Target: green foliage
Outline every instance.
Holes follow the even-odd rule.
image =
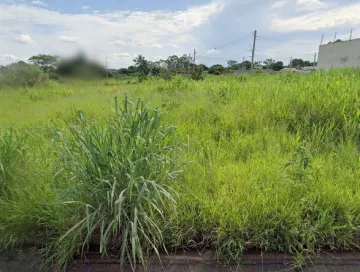
[[[150,78],[133,86],[121,80],[110,79],[110,83],[65,81],[56,86],[49,86],[49,91],[74,90],[70,97],[57,96],[51,100],[43,84],[20,93],[5,89],[0,91],[0,118],[2,138],[7,144],[0,147],[0,160],[5,170],[5,189],[0,197],[0,243],[3,248],[43,237],[47,256],[60,256],[57,261],[63,263],[75,253],[85,253],[89,243],[99,243],[104,254],[112,248],[121,255],[122,237],[106,231],[116,214],[130,217],[121,227],[131,229],[135,217],[143,218],[141,214],[151,214],[145,199],[136,200],[141,189],[153,175],[168,192],[178,191],[176,213],[168,203],[173,203],[166,196],[163,205],[159,199],[162,215],[154,210],[153,220],[160,231],[151,224],[143,228],[152,243],[147,243],[141,230],[137,232],[140,242],[128,240],[129,259],[141,259],[140,246],[145,254],[154,244],[159,251],[165,243],[166,249],[198,248],[210,248],[215,250],[220,261],[238,261],[245,250],[256,248],[262,251],[281,251],[294,255],[294,266],[300,266],[312,255],[325,249],[338,250],[359,250],[360,214],[359,158],[360,150],[360,107],[359,103],[360,71],[353,68],[307,74],[264,74],[252,77],[245,75],[221,76],[207,76],[200,82],[178,75],[169,80]],[[155,107],[162,107],[168,111],[162,121],[177,125],[178,140],[187,143],[175,161],[191,161],[173,184],[171,180],[161,182],[166,175],[177,169],[160,163],[168,155],[165,151],[158,156],[144,156],[146,150],[159,151],[158,133],[148,133],[152,120],[144,129],[135,120],[148,120],[140,103],[131,106],[131,114],[123,115],[121,110],[112,114],[105,110],[114,89],[119,93],[127,91],[133,97],[141,97]],[[111,204],[126,188],[133,188],[131,201],[128,197],[121,212]],[[66,111],[69,103],[85,110],[86,117],[80,111],[76,117]],[[44,93],[44,99],[35,102],[28,99],[32,92]],[[49,119],[57,123],[55,131],[47,125]],[[4,129],[16,123],[16,133]],[[57,119],[67,119],[68,125],[58,124]],[[130,138],[132,131],[144,136]],[[143,189],[151,195],[150,202],[155,191]],[[152,158],[147,165],[143,157]],[[124,174],[125,169],[130,169],[129,176]],[[173,145],[169,134],[169,145]],[[138,182],[130,183],[131,178]]]
[[[34,86],[37,83],[47,80],[47,77],[43,75],[42,71],[36,66],[27,64],[21,61],[20,62],[6,66],[0,66],[0,88],[5,86],[18,87]]]
[[[140,76],[145,77],[149,74],[150,70],[149,66],[149,62],[146,60],[144,56],[140,55],[138,55],[136,59],[133,60],[135,64],[136,70]]]
[[[233,60],[229,60],[227,61],[228,67],[232,67],[238,63],[237,61]]]
[[[194,80],[199,81],[197,80],[201,80],[205,79],[203,77],[203,70],[202,66],[197,66],[196,68],[195,66],[191,72],[191,79]]]
[[[157,223],[159,219],[163,219],[163,208],[174,204],[173,191],[169,188],[176,176],[176,164],[173,160],[173,155],[177,148],[173,144],[173,128],[163,126],[158,111],[148,108],[140,99],[135,105],[125,97],[123,106],[115,105],[116,112],[107,126],[103,126],[90,122],[80,110],[75,124],[69,124],[70,135],[67,136],[59,131],[57,132],[62,142],[62,164],[61,168],[71,180],[72,185],[60,193],[62,202],[78,212],[73,218],[74,224],[53,244],[54,256],[59,262],[66,262],[74,253],[85,249],[91,241],[99,240],[101,254],[106,255],[108,250],[115,247],[119,248],[121,265],[127,260],[135,266],[137,261],[145,262],[145,255],[149,249],[156,251],[162,242],[162,233]],[[74,244],[73,241],[79,241],[81,244]]]
[[[291,62],[291,66],[297,68],[301,68],[305,66],[306,66],[304,60],[295,58],[295,60],[294,58]]]
[[[209,74],[217,75],[221,75],[225,70],[225,69],[222,65],[218,64],[211,66],[208,71]]]
[[[59,62],[58,57],[50,55],[42,54],[38,54],[40,55],[33,56],[29,58],[29,62],[33,63],[35,65],[39,66],[43,71],[45,73],[50,74],[48,75],[52,78],[57,78],[56,70]]]

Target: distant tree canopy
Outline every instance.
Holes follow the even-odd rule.
[[[149,73],[150,72],[149,63],[145,58],[144,56],[140,55],[139,55],[133,60],[135,64],[136,65],[134,65],[138,73],[143,76],[147,76]]]
[[[220,75],[225,71],[225,67],[224,66],[220,64],[216,64],[216,65],[211,66],[208,71],[209,74]]]
[[[295,68],[301,68],[305,66],[305,64],[304,60],[296,58],[291,61],[291,66]]]
[[[279,61],[275,61],[275,60],[270,58],[263,61],[263,69],[269,69],[275,71],[279,71],[284,68],[284,66],[283,62]]]
[[[233,60],[229,60],[227,61],[228,67],[232,67],[238,63],[238,61]]]
[[[279,61],[277,62],[275,62],[272,66],[272,70],[277,71],[279,71],[283,69],[284,67],[284,66],[283,62]]]
[[[251,62],[247,60],[245,61],[243,61],[240,65],[241,67],[245,67],[247,70],[251,69]]]
[[[199,64],[198,67],[200,67],[204,70],[202,71],[208,71],[209,69],[209,67],[204,64]]]
[[[29,62],[30,62],[39,67],[46,73],[51,77],[56,77],[56,72],[59,62],[59,60],[57,56],[42,54],[38,54],[40,55],[33,56],[29,58]]]
[[[57,68],[58,62],[58,57],[52,55],[40,54],[39,55],[33,56],[29,58],[29,62],[33,63],[35,65],[39,66],[44,72],[48,72],[50,70],[54,70]]]

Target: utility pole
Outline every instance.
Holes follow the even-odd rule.
[[[255,30],[254,33],[253,45],[252,49],[252,53],[251,68],[251,75],[253,75],[254,65],[254,64],[255,48],[256,44],[257,30]]]
[[[292,67],[292,62],[293,58],[291,56],[290,58],[290,62],[289,65],[291,69]]]
[[[191,59],[191,55],[189,52],[188,59],[189,63],[188,66],[187,73],[190,74],[190,69]]]
[[[241,72],[244,72],[244,67],[245,57],[243,57],[243,60],[241,68]]]
[[[334,43],[336,41],[337,33],[336,31],[334,37]]]
[[[108,70],[107,57],[106,58],[106,78],[108,81]]]
[[[195,49],[194,48],[193,59],[194,65],[196,61],[196,53],[197,53]]]
[[[316,61],[317,53],[315,53],[314,56],[314,62],[313,65],[315,69],[316,66]]]
[[[322,45],[324,37],[324,33],[323,32],[320,44],[320,47]]]
[[[351,41],[352,37],[353,28],[351,28],[349,41]]]

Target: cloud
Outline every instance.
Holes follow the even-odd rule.
[[[207,53],[211,54],[212,53],[219,52],[217,50],[213,48],[214,49],[211,49],[207,50]]]
[[[324,10],[320,10],[302,15],[286,18],[278,16],[274,16],[271,22],[271,29],[280,32],[308,31],[313,31],[317,30],[338,27],[353,26],[360,25],[360,3],[355,3],[342,6],[332,6]]]
[[[44,7],[49,6],[47,4],[39,0],[35,0],[30,2],[32,3],[31,4],[35,5],[44,6]]]
[[[124,40],[117,40],[112,42],[112,44],[118,47],[128,46],[131,45],[137,47],[159,48],[163,48],[163,45],[160,44],[156,42],[156,39],[145,39],[141,41],[140,41],[133,39],[128,39],[128,38]]]
[[[64,36],[59,36],[58,39],[59,41],[67,43],[74,43],[78,40],[74,37]]]
[[[83,5],[85,6],[81,6],[82,11],[83,10],[86,10],[90,8],[89,6]]]
[[[14,62],[20,59],[12,54],[8,54],[6,53],[1,55],[0,56],[0,61],[10,62]]]
[[[282,7],[288,3],[288,0],[280,0],[275,2],[271,5],[271,9],[277,9]]]
[[[20,36],[14,38],[15,41],[19,43],[26,44],[32,44],[36,43],[30,36],[25,34],[21,34]]]
[[[323,1],[317,0],[297,0],[296,3],[297,7],[296,10],[299,11],[309,11],[311,12],[316,10],[323,9],[330,7],[330,4],[322,2]]]
[[[116,53],[115,52],[114,57],[118,59],[121,58],[127,58],[132,56],[128,53],[126,52],[123,53]]]

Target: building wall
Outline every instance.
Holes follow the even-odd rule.
[[[351,67],[360,68],[360,39],[357,39],[350,41],[334,42],[330,44],[321,45],[319,49],[318,63],[317,68],[320,69],[328,70],[332,68]]]

